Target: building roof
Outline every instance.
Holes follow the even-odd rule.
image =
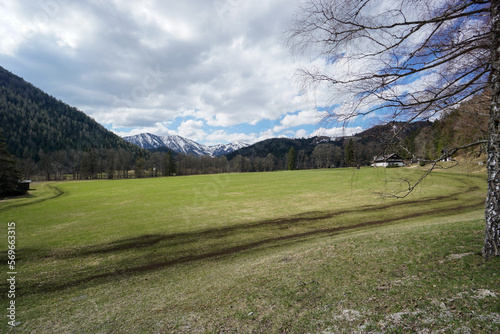
[[[391,153],[393,154],[390,154],[379,156],[374,157],[374,162],[383,162],[389,160],[398,160],[402,161],[404,160],[402,157],[395,153]]]

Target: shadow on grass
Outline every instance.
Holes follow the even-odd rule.
[[[358,228],[364,226],[377,225],[384,222],[388,223],[400,220],[405,219],[428,215],[435,215],[440,213],[447,214],[463,209],[477,208],[478,203],[466,206],[456,206],[454,202],[459,200],[459,196],[478,190],[478,187],[471,187],[462,192],[450,195],[433,197],[424,199],[400,201],[393,203],[382,205],[368,205],[347,210],[333,211],[313,211],[291,216],[259,221],[250,223],[185,233],[144,235],[139,237],[115,241],[107,244],[86,247],[61,256],[64,257],[87,256],[95,254],[104,254],[151,247],[165,241],[176,244],[181,244],[199,239],[219,239],[225,236],[246,233],[252,229],[265,228],[284,230],[299,226],[304,226],[305,222],[309,224],[342,216],[357,213],[373,213],[388,210],[395,208],[415,205],[416,206],[446,200],[454,203],[452,208],[441,208],[433,210],[424,211],[399,217],[391,217],[383,219],[383,221],[370,221],[360,224],[348,226],[334,227],[341,230]],[[485,204],[482,201],[480,205]]]
[[[129,276],[191,262],[217,258],[263,248],[280,247],[286,242],[297,242],[304,241],[311,237],[326,237],[347,231],[351,231],[404,221],[415,217],[436,216],[463,213],[480,208],[484,205],[484,201],[462,202],[458,196],[478,190],[478,187],[471,187],[458,194],[378,205],[370,205],[342,211],[314,211],[288,217],[258,221],[251,223],[193,232],[169,234],[152,234],[115,241],[110,243],[74,249],[64,253],[48,256],[56,260],[77,259],[85,262],[90,257],[100,257],[114,255],[120,256],[124,259],[121,263],[117,261],[113,267],[102,265],[93,268],[89,266],[82,270],[68,271],[58,277],[54,275],[46,279],[44,284],[33,283],[19,288],[20,294],[52,292],[82,285],[93,281],[101,283],[125,278]],[[35,261],[42,254],[33,249],[24,250],[27,257]],[[397,213],[391,209],[408,206],[409,210]],[[362,214],[354,223],[350,222],[354,214]],[[432,208],[426,208],[426,204],[433,202]],[[242,241],[240,236],[247,236]]]

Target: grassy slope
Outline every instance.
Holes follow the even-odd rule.
[[[65,332],[77,328],[84,332],[162,332],[225,331],[254,332],[385,331],[395,331],[414,328],[447,329],[470,328],[486,332],[499,329],[498,282],[498,259],[485,263],[478,254],[452,259],[449,254],[480,252],[483,226],[481,221],[485,190],[484,177],[461,174],[437,173],[425,180],[424,185],[405,200],[380,200],[372,191],[393,191],[405,186],[400,177],[417,177],[418,171],[403,169],[340,169],[334,170],[200,176],[152,179],[38,184],[34,197],[0,203],[0,222],[15,221],[17,226],[19,255],[18,312],[22,330]]]

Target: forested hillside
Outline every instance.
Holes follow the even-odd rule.
[[[42,155],[62,150],[68,151],[70,150],[83,151],[91,149],[123,149],[129,152],[139,153],[139,148],[130,144],[115,134],[107,130],[93,119],[82,112],[45,93],[19,77],[0,67],[0,128],[6,140],[9,151],[18,158],[29,159],[36,161],[42,160]]]
[[[247,157],[265,157],[269,154],[280,157],[286,155],[292,145],[297,150],[304,150],[309,156],[313,151],[315,146],[321,142],[332,142],[329,137],[315,137],[311,138],[294,139],[286,138],[273,138],[258,142],[252,145],[233,152],[227,155],[228,159],[230,160],[236,156],[241,155]]]

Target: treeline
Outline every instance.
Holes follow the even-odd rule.
[[[38,162],[31,159],[17,159],[17,169],[20,173],[21,178],[39,181],[46,180],[76,180],[99,179],[118,179],[184,175],[211,174],[217,173],[238,172],[271,171],[281,169],[277,159],[271,154],[265,159],[251,159],[238,156],[229,161],[226,156],[217,157],[175,154],[170,151],[135,155],[123,149],[88,149],[84,151],[70,150],[61,150],[45,154],[43,152]]]
[[[208,174],[234,172],[258,172],[282,170],[290,169],[288,152],[282,156],[276,156],[270,153],[263,157],[245,157],[241,155],[236,155],[230,160],[225,156],[216,157],[175,154],[170,151],[135,155],[123,149],[94,149],[82,151],[72,150],[61,150],[45,154],[41,152],[38,161],[31,159],[17,159],[17,168],[24,179],[41,180],[68,180],[134,178],[183,175]],[[313,148],[311,155],[306,155],[300,150],[294,159],[294,169],[328,168],[346,166],[345,153],[338,146],[331,144],[320,144]]]
[[[71,179],[75,180],[96,179],[109,179],[139,177],[163,176],[177,175],[176,162],[171,152],[150,154],[134,154],[124,149],[99,149],[93,148],[82,151],[74,150],[61,150],[49,153],[40,153],[40,158],[37,162],[32,159],[17,159],[17,168],[23,178],[35,180],[62,180]]]
[[[297,150],[292,144],[285,153],[278,155],[268,153],[265,157],[255,156],[243,156],[238,154],[229,161],[231,170],[241,172],[255,172],[280,170],[299,169],[332,168],[347,166],[342,148],[333,143],[326,143],[315,146],[310,152],[304,149]]]
[[[332,140],[328,137],[313,137],[311,138],[292,139],[286,138],[272,138],[238,150],[227,155],[233,169],[237,169],[245,172],[296,169],[331,168],[355,165],[355,161],[351,159],[348,151],[346,160],[346,151],[344,146],[344,142],[349,142],[349,139]],[[290,159],[294,160],[293,164],[294,168],[290,168]],[[293,159],[290,155],[290,151],[293,147]],[[354,142],[351,137],[352,144]]]
[[[43,154],[38,162],[30,159],[17,159],[17,167],[23,179],[40,180],[58,180],[117,179],[185,175],[209,174],[235,172],[258,172],[282,170],[288,169],[288,157],[276,157],[272,154],[268,154],[265,158],[255,157],[251,158],[238,155],[229,160],[224,156],[217,157],[177,154],[158,152],[147,155],[134,155],[124,150],[102,149],[89,149],[84,151],[64,150]],[[312,157],[304,160],[304,156],[300,154],[293,169],[300,169],[338,167],[345,165],[342,160],[343,156],[338,146],[323,144],[317,147]]]

